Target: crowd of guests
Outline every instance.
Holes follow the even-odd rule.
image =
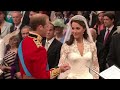
[[[92,70],[94,70],[99,73],[103,71],[111,66],[115,64],[120,68],[119,46],[120,30],[119,25],[120,19],[120,11],[0,11],[0,68],[3,72],[0,76],[1,79],[97,79],[102,78]],[[24,60],[24,65],[23,63]]]

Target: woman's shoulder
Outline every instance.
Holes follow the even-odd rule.
[[[63,42],[62,47],[68,47],[70,46],[66,43],[64,43]]]
[[[89,40],[85,39],[83,40],[89,45],[94,45],[96,43],[92,41],[91,43]]]
[[[96,46],[95,42],[88,42],[90,46],[94,48]]]
[[[86,44],[90,46],[91,50],[92,49],[96,48],[96,46],[95,42],[91,42],[87,40],[86,39]]]
[[[90,45],[92,51],[96,50],[96,46],[95,42],[91,42]]]
[[[10,23],[6,21],[5,20],[5,25],[10,26],[12,26],[12,23]]]
[[[72,45],[67,45],[69,44],[65,43],[62,45],[62,49],[69,51]]]
[[[1,39],[0,37],[0,43],[4,42],[3,41],[2,37]]]

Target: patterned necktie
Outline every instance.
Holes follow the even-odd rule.
[[[15,26],[14,31],[17,30],[17,26],[16,28]]]
[[[104,39],[104,44],[103,42],[104,46],[106,42],[110,33],[110,31],[111,30],[107,29],[107,33]]]

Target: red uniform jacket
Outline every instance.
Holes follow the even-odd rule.
[[[37,35],[33,34],[31,34],[23,40],[22,45],[22,49],[24,61],[26,66],[28,70],[32,76],[33,77],[37,79],[49,79],[50,77],[50,71],[48,70],[46,70],[47,64],[47,53],[45,49],[40,42],[41,41],[40,39],[42,37],[38,36],[41,37],[39,39],[38,37]],[[25,73],[22,67],[21,62],[20,64],[20,71],[23,77],[24,74],[25,76]]]

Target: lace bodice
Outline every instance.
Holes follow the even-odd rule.
[[[84,45],[83,55],[82,57],[77,47],[77,43],[75,40],[74,43],[70,46],[69,46],[66,44],[63,45],[61,51],[61,56],[59,64],[60,65],[67,62],[70,65],[71,69],[63,73],[61,73],[59,77],[57,78],[62,79],[68,78],[66,79],[89,79],[98,78],[99,76],[92,72],[90,70],[88,67],[95,69],[98,73],[99,72],[99,68],[97,58],[95,45],[96,44],[92,43],[89,42],[84,39],[83,41]]]

